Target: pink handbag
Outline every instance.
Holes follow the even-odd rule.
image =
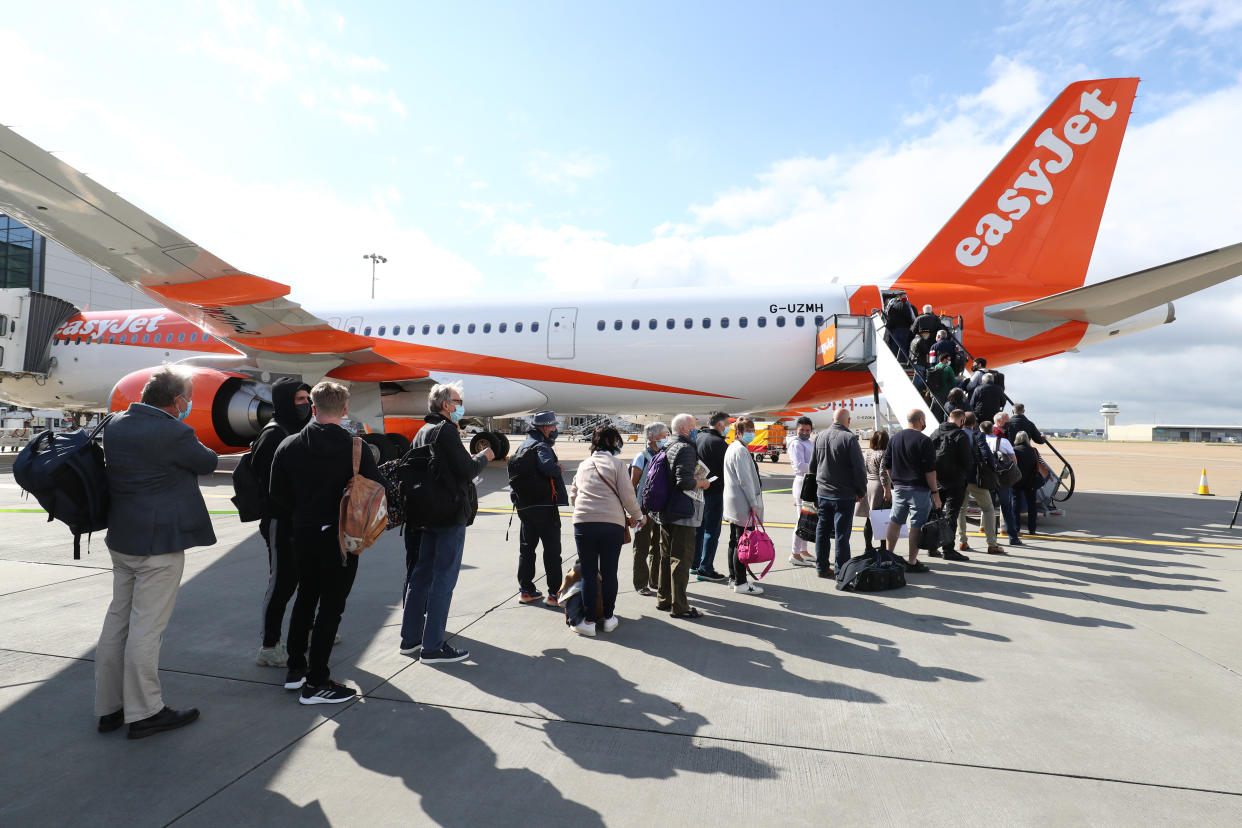
[[[737,553],[739,563],[745,566],[751,578],[758,580],[765,576],[771,568],[775,559],[775,547],[769,535],[764,531],[761,523],[757,521],[754,512],[751,512],[746,528],[738,540]],[[755,575],[749,567],[753,564],[757,565],[763,563],[767,563],[761,574]]]

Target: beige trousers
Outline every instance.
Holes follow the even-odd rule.
[[[968,483],[958,519],[958,534],[960,543],[967,544],[967,536],[966,507],[972,499],[979,505],[982,512],[981,525],[984,531],[987,545],[991,547],[997,546],[997,536],[995,516],[995,509],[992,503],[990,490]]]
[[[113,561],[113,598],[105,618],[96,653],[96,689],[95,712],[99,717],[123,709],[125,722],[130,723],[147,718],[159,712],[164,706],[158,672],[158,665],[163,633],[172,614],[184,567],[185,552],[148,556],[131,556],[109,550]]]

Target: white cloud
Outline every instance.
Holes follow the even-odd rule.
[[[651,240],[631,245],[612,243],[602,231],[565,224],[552,229],[538,221],[496,216],[497,252],[531,258],[544,286],[574,290],[587,272],[595,282],[627,287],[794,284],[867,284],[899,271],[922,248],[1048,102],[1052,92],[1034,93],[1050,83],[1028,67],[998,58],[994,82],[979,93],[951,102],[917,135],[898,145],[882,146],[857,157],[796,158],[776,163],[758,176],[758,186],[726,192],[710,204],[689,207],[693,222],[665,221],[653,229]],[[1242,80],[1212,95],[1187,97],[1183,104],[1129,129],[1088,277],[1090,282],[1110,278],[1242,240],[1235,189],[1242,178],[1242,155],[1236,152],[1236,136],[1242,133]],[[1023,396],[1058,425],[1092,422],[1101,397],[1181,400],[1187,393],[1176,366],[1193,362],[1198,368],[1185,377],[1218,386],[1223,366],[1241,364],[1218,345],[1231,341],[1234,329],[1220,320],[1242,318],[1242,284],[1230,283],[1178,304],[1178,322],[1097,347],[1082,354],[1010,368]],[[1211,411],[1242,407],[1242,388],[1220,388]]]
[[[605,156],[593,155],[578,151],[561,156],[545,151],[536,151],[532,156],[526,167],[527,174],[536,181],[546,186],[572,194],[576,192],[580,183],[592,179],[609,168],[610,162]]]

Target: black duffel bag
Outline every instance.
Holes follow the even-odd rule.
[[[836,589],[844,591],[865,592],[882,591],[906,586],[905,567],[887,550],[880,548],[875,553],[853,558],[841,567],[837,575]]]

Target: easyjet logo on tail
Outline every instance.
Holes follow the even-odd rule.
[[[1047,127],[1035,141],[1035,146],[1048,151],[1052,157],[1032,161],[1027,170],[1021,173],[996,201],[996,211],[985,214],[977,222],[974,235],[961,239],[956,246],[956,258],[963,266],[974,267],[984,262],[990,249],[1002,243],[1009,232],[1032,208],[1032,196],[1035,204],[1042,206],[1050,203],[1054,193],[1051,177],[1067,170],[1074,161],[1074,147],[1088,145],[1097,135],[1098,127],[1092,116],[1102,121],[1110,120],[1117,111],[1117,102],[1104,103],[1099,98],[1101,91],[1097,89],[1080,96],[1079,112],[1066,120],[1058,133]]]

